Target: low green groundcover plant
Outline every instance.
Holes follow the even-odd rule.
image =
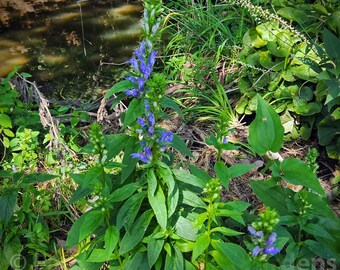
[[[182,114],[176,102],[164,94],[167,81],[164,75],[153,71],[156,60],[162,21],[160,16],[163,10],[161,0],[145,0],[142,22],[143,40],[128,62],[132,67],[130,75],[123,81],[117,83],[106,94],[106,99],[117,93],[118,100],[125,96],[131,101],[123,117],[123,134],[104,135],[99,124],[92,124],[90,130],[90,142],[80,150],[83,155],[94,158],[85,171],[69,174],[79,186],[68,203],[74,204],[85,199],[93,199],[89,207],[74,223],[68,232],[66,248],[77,247],[77,253],[72,256],[77,260],[71,269],[100,269],[104,264],[110,269],[252,269],[313,269],[313,264],[334,270],[340,258],[340,223],[327,202],[327,196],[311,167],[303,161],[293,158],[287,158],[282,161],[269,160],[264,168],[271,172],[268,180],[250,180],[251,188],[265,206],[264,210],[255,212],[249,203],[237,200],[221,201],[221,188],[229,189],[229,183],[232,178],[241,176],[253,169],[254,165],[238,164],[227,166],[219,157],[214,167],[214,176],[192,165],[187,169],[175,167],[173,149],[190,158],[192,154],[180,137],[158,125],[161,120],[168,117],[168,111],[172,109]],[[57,176],[48,174],[7,171],[1,171],[1,176],[7,179],[9,188],[1,191],[0,202],[0,261],[1,269],[13,268],[22,269],[28,266],[18,234],[12,228],[19,222],[32,222],[29,209],[30,199],[21,195],[35,183],[47,181]],[[255,97],[256,105],[256,116],[249,128],[249,148],[261,157],[270,152],[278,152],[283,145],[284,129],[277,113],[258,93]],[[49,242],[45,225],[38,225],[33,229],[36,234],[26,235],[30,240],[29,245],[39,252],[45,249],[44,241]],[[216,148],[220,157],[221,151],[235,149],[224,133],[217,133],[217,137],[212,134],[206,142]],[[302,189],[296,192],[281,183],[301,185]],[[54,258],[44,260],[46,268],[55,264]],[[66,269],[67,258],[59,263]],[[38,220],[38,216],[33,216],[33,220]]]

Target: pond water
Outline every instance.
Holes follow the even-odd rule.
[[[140,1],[122,0],[83,0],[79,1],[59,0],[0,0],[0,77],[4,77],[11,71],[13,66],[21,65],[20,71],[25,71],[31,74],[42,92],[51,97],[61,99],[79,98],[86,99],[96,97],[104,88],[108,88],[114,80],[121,78],[122,63],[129,59],[133,50],[136,46],[141,33],[139,22],[141,17],[142,7]]]

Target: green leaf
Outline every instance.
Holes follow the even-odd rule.
[[[105,251],[107,255],[109,255],[113,252],[117,245],[119,238],[119,232],[116,226],[111,226],[109,227],[108,227],[105,233],[104,239],[105,243]]]
[[[230,236],[234,236],[243,234],[244,233],[240,232],[224,227],[216,227],[212,229],[211,232],[219,232],[223,234],[223,235]]]
[[[125,128],[136,120],[142,113],[143,109],[141,99],[133,99],[130,103],[126,112],[123,123],[123,129]]]
[[[2,126],[4,128],[12,128],[12,124],[11,120],[9,116],[5,114],[0,114],[0,126]]]
[[[130,175],[133,172],[138,161],[138,159],[133,158],[132,159],[131,154],[138,151],[138,147],[136,145],[136,138],[132,137],[130,137],[127,142],[124,149],[125,149],[124,155],[122,163],[126,165],[127,166],[122,169],[121,178],[121,182],[123,183]]]
[[[32,77],[32,75],[28,73],[24,72],[22,72],[19,74],[26,78],[28,78]]]
[[[264,155],[267,151],[278,152],[283,145],[283,141],[284,129],[282,125],[279,117],[273,108],[265,101],[264,101],[260,95],[257,95],[257,99],[258,103],[255,120],[251,124],[249,127],[249,134],[248,141],[252,148],[256,153],[260,155]]]
[[[198,237],[195,243],[194,249],[193,250],[192,259],[193,261],[196,260],[197,257],[203,254],[204,251],[209,247],[210,243],[210,237],[208,232],[204,232],[201,236]]]
[[[266,181],[260,180],[251,180],[250,183],[254,193],[256,194],[265,205],[265,206],[273,208],[277,210],[280,214],[281,215],[286,215],[289,213],[288,212],[285,201],[286,201],[286,196],[283,191],[282,187],[277,185],[277,181],[275,179],[271,179]]]
[[[171,193],[173,190],[175,186],[175,180],[174,180],[172,172],[169,167],[165,164],[161,162],[158,163],[160,166],[157,167],[157,171],[158,175],[162,178],[167,185],[169,189],[169,193]]]
[[[161,101],[161,105],[166,108],[170,108],[174,110],[174,111],[178,113],[177,114],[183,118],[184,118],[184,116],[181,109],[180,108],[176,102],[172,99],[167,97],[163,97]]]
[[[107,135],[105,136],[103,141],[105,146],[105,149],[108,151],[107,156],[107,160],[109,160],[118,155],[126,145],[130,137],[128,135],[124,134],[110,134],[112,135]]]
[[[181,252],[177,246],[175,246],[173,247],[175,252],[171,256],[167,253],[166,257],[165,266],[164,270],[175,270],[173,269],[180,270],[184,270],[184,261],[183,256]]]
[[[11,218],[14,212],[14,208],[15,209],[18,192],[18,190],[13,188],[8,188],[10,189],[6,189],[0,198],[0,206],[1,204],[0,211],[0,222],[6,224]]]
[[[123,204],[119,210],[117,217],[117,227],[119,231],[124,225],[126,229],[129,229],[134,221],[143,201],[146,196],[146,192],[141,192],[132,196]]]
[[[330,58],[340,60],[340,39],[328,30],[326,28],[322,31],[325,49],[327,53]]]
[[[266,45],[267,43],[267,41],[261,39],[261,38],[255,28],[252,28],[248,30],[243,37],[243,44],[246,46],[251,47],[260,48]]]
[[[114,254],[107,254],[106,250],[102,249],[98,249],[97,248],[93,249],[88,257],[86,258],[86,262],[103,262],[115,259],[116,257],[116,255]]]
[[[208,181],[199,178],[183,170],[177,169],[173,169],[172,171],[175,176],[175,177],[177,180],[190,185],[202,188],[203,189],[206,185]]]
[[[136,254],[132,255],[128,261],[124,264],[124,266],[123,270],[131,270],[129,269],[138,270],[144,270],[149,269],[148,265],[147,256],[146,252],[144,252],[138,251]],[[122,268],[120,267],[118,268],[113,268],[116,270],[121,270]]]
[[[16,135],[9,129],[3,129],[4,134],[9,137],[13,137]]]
[[[302,11],[294,7],[286,7],[279,9],[277,12],[278,14],[287,19],[290,21],[294,21],[300,23],[298,24],[302,24],[308,20],[307,15]]]
[[[134,248],[142,239],[145,233],[154,214],[152,210],[148,210],[143,213],[131,227],[131,229],[127,231],[126,232],[120,244],[119,254],[120,256],[127,253],[128,252]]]
[[[214,169],[220,181],[227,190],[229,190],[229,182],[230,180],[229,171],[227,167],[223,162],[219,161],[215,163]]]
[[[228,168],[229,176],[231,178],[233,178],[238,177],[243,175],[254,168],[255,168],[255,165],[249,164],[235,164]]]
[[[171,144],[171,146],[183,154],[189,156],[189,157],[193,157],[192,153],[191,152],[184,142],[178,135],[174,134],[173,140]]]
[[[136,86],[136,84],[132,82],[127,80],[122,80],[124,81],[121,81],[112,86],[109,90],[105,95],[104,98],[107,99],[113,95],[118,93],[132,88]]]
[[[287,158],[281,163],[282,178],[289,183],[296,185],[302,185],[309,188],[314,191],[322,195],[326,195],[318,179],[314,174],[308,165],[302,161],[294,158]]]
[[[166,230],[167,222],[167,212],[165,198],[163,191],[160,185],[158,187],[155,194],[153,196],[149,187],[148,190],[148,196],[149,202],[155,214],[157,220],[162,229]]]
[[[327,232],[324,228],[317,224],[314,224],[311,223],[304,225],[302,229],[306,232],[313,235],[321,237],[328,239],[332,241],[334,241],[334,237]]]
[[[189,168],[193,175],[205,181],[206,182],[208,182],[211,178],[211,177],[207,172],[192,165],[189,165]]]
[[[178,205],[179,199],[179,190],[177,186],[175,186],[175,187],[170,194],[170,190],[168,188],[167,204],[168,214],[168,218],[170,218],[176,211]]]
[[[131,184],[124,185],[124,186],[114,191],[109,197],[109,202],[119,202],[124,200],[130,197],[139,187],[139,185],[135,183],[131,183]]]
[[[182,238],[192,241],[195,241],[197,237],[197,235],[198,229],[194,227],[194,221],[191,219],[194,219],[195,221],[196,216],[189,216],[185,218],[181,216],[180,216],[177,221],[175,226],[176,232],[176,234]]]
[[[164,243],[164,239],[160,239],[156,238],[155,237],[156,236],[151,237],[149,242],[147,246],[147,250],[149,269],[150,267],[150,270],[157,260],[162,250]]]
[[[157,179],[154,171],[153,168],[150,168],[147,173],[147,176],[148,188],[152,196],[153,195],[154,195],[157,188]]]
[[[306,240],[305,242],[304,240],[304,245],[310,249],[314,253],[322,258],[328,259],[333,257],[333,254],[329,252],[329,250],[323,246],[323,245],[316,241],[310,240]]]
[[[215,249],[220,255],[220,256],[225,258],[221,260],[219,259],[218,259],[214,256],[215,259],[219,265],[223,269],[224,269],[226,265],[221,265],[222,262],[228,261],[232,264],[229,266],[234,266],[234,268],[229,268],[232,269],[239,269],[241,270],[246,269],[250,269],[251,260],[249,256],[245,250],[241,247],[238,245],[231,243],[226,243],[219,241],[212,241],[212,245]]]
[[[38,183],[50,180],[55,178],[59,176],[55,175],[40,173],[33,173],[26,176],[24,176],[23,182],[26,183],[34,183],[38,182]]]
[[[3,144],[5,148],[9,148],[10,146],[10,142],[8,138],[6,137],[4,137],[3,140]]]
[[[67,248],[74,246],[82,241],[88,236],[93,233],[101,224],[104,218],[105,213],[99,210],[94,210],[85,213],[73,224],[68,234],[66,245]]]
[[[201,208],[206,208],[206,204],[203,202],[201,198],[191,191],[185,190],[182,191],[183,197],[183,201],[182,203],[190,206],[196,208],[196,207]]]

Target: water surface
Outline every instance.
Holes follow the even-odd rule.
[[[81,98],[85,99],[97,96],[99,92],[108,87],[116,79],[122,77],[121,64],[131,57],[131,53],[136,46],[141,32],[139,23],[142,9],[140,1],[94,0],[71,1],[67,0],[0,0],[0,77],[4,77],[11,71],[13,66],[20,65],[24,71],[31,73],[42,91],[50,97],[69,99],[70,98]]]

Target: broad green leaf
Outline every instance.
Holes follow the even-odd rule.
[[[130,175],[133,172],[138,161],[138,159],[133,158],[132,159],[131,154],[138,151],[138,146],[136,146],[136,138],[132,137],[130,137],[127,142],[124,149],[125,149],[124,155],[122,163],[126,165],[128,165],[122,169],[121,178],[121,182],[123,183]]]
[[[294,96],[293,100],[294,110],[297,114],[299,114],[303,116],[308,116],[316,114],[320,112],[322,108],[322,104],[314,102],[308,102],[298,96]]]
[[[307,21],[307,14],[306,14],[301,10],[294,7],[286,7],[279,9],[277,12],[278,14],[287,19],[290,21],[294,21],[299,23],[300,25]]]
[[[167,217],[168,217],[165,199],[164,193],[160,185],[158,187],[154,195],[153,196],[149,187],[148,192],[148,196],[149,202],[155,214],[157,220],[162,229],[166,230],[167,222]]]
[[[150,168],[147,173],[147,176],[148,188],[152,196],[153,194],[154,196],[157,186],[157,179],[154,171],[153,168]]]
[[[128,261],[124,264],[124,266],[123,270],[131,270],[129,269],[138,270],[144,270],[149,269],[148,264],[147,256],[146,252],[144,252],[138,251],[137,253],[132,255]],[[120,267],[118,267],[113,269],[117,270],[121,270],[122,268]]]
[[[197,237],[197,235],[198,229],[194,227],[194,220],[190,219],[190,216],[185,218],[181,216],[180,216],[177,221],[175,226],[176,232],[176,234],[182,238],[192,241],[195,241]]]
[[[176,102],[172,99],[167,97],[163,97],[161,101],[161,105],[164,107],[173,109],[173,110],[178,113],[177,114],[183,118],[184,118],[184,116],[181,109],[180,108]]]
[[[87,262],[103,262],[115,259],[116,257],[116,255],[114,254],[107,254],[106,250],[102,249],[98,249],[96,248],[92,250],[90,254],[86,259]]]
[[[318,179],[314,174],[308,165],[302,161],[294,158],[287,158],[281,163],[282,178],[289,183],[296,185],[302,185],[322,195],[326,195]]]
[[[281,215],[287,215],[288,213],[286,206],[285,199],[286,201],[286,196],[283,191],[282,187],[277,185],[277,181],[275,179],[271,179],[267,181],[259,180],[251,180],[250,183],[252,188],[254,192],[267,207],[270,207],[276,209],[280,214]]]
[[[175,187],[170,194],[170,190],[168,188],[167,204],[168,214],[168,218],[170,218],[176,211],[178,205],[179,199],[179,190],[177,186],[175,186]]]
[[[142,240],[145,233],[154,214],[152,210],[148,210],[143,213],[136,221],[131,227],[131,229],[127,231],[126,232],[121,242],[120,243],[119,255],[121,256],[121,255],[125,254],[131,250]]]
[[[223,162],[219,161],[215,163],[214,169],[220,181],[227,190],[229,190],[229,183],[230,179],[228,167],[223,163]]]
[[[204,251],[209,247],[210,243],[210,237],[208,232],[204,232],[201,236],[198,237],[195,243],[194,249],[193,250],[192,259],[193,261],[196,260],[197,257],[203,254]]]
[[[91,193],[93,189],[98,182],[99,180],[98,181],[99,176],[103,173],[102,169],[98,167],[93,167],[85,174],[70,174],[70,175],[75,182],[79,185],[78,189],[74,192],[69,202],[71,204],[75,203],[75,202]]]
[[[173,177],[173,174],[169,167],[165,164],[161,162],[158,163],[160,166],[157,167],[157,173],[164,181],[168,187],[170,193],[172,192],[175,186],[175,181]]]
[[[310,223],[305,225],[304,225],[302,229],[306,232],[315,236],[323,237],[324,238],[328,239],[332,241],[334,241],[334,237],[328,233],[328,231],[324,229],[324,228],[317,224],[314,224]]]
[[[110,134],[112,135],[107,135],[105,136],[103,141],[105,146],[105,148],[108,152],[107,155],[107,159],[109,160],[118,155],[126,145],[130,137],[128,135],[124,134]]]
[[[200,208],[206,208],[206,205],[198,195],[196,195],[196,193],[186,190],[184,190],[182,191],[183,197],[183,204],[185,204],[195,208],[197,207]]]
[[[175,176],[175,177],[177,180],[190,185],[202,188],[203,189],[206,185],[208,181],[199,178],[183,170],[177,169],[173,169],[172,171]]]
[[[211,177],[207,172],[192,165],[189,165],[189,168],[193,175],[205,181],[206,182],[208,182],[211,178]]]
[[[180,270],[184,270],[184,261],[183,256],[181,252],[177,246],[173,246],[174,250],[171,257],[168,253],[166,257],[165,266],[164,270],[175,270],[173,269]]]
[[[333,254],[326,248],[323,245],[316,241],[312,240],[306,240],[305,242],[304,240],[304,245],[307,247],[317,255],[321,257],[322,258],[328,259],[333,257]]]
[[[218,209],[216,212],[216,216],[229,217],[242,224],[243,225],[245,225],[244,221],[242,217],[242,213],[239,212],[234,210],[224,209]]]
[[[230,236],[234,236],[243,234],[244,233],[240,232],[224,227],[216,227],[212,229],[211,232],[219,232],[223,234],[223,235]]]
[[[2,126],[4,128],[12,128],[12,122],[9,116],[5,114],[0,114],[0,126]]]
[[[173,140],[171,144],[171,146],[183,154],[189,156],[189,157],[193,157],[191,152],[184,142],[178,135],[174,134]]]
[[[3,129],[4,134],[9,137],[13,137],[16,135],[9,129]]]
[[[24,177],[23,182],[26,183],[38,183],[50,180],[55,178],[59,176],[55,175],[41,173],[33,173]]]
[[[116,190],[110,195],[109,200],[111,202],[119,202],[124,200],[128,198],[136,191],[139,186],[139,185],[135,183],[131,183],[131,184],[124,185],[124,186]]]
[[[104,239],[105,243],[105,251],[107,255],[109,255],[113,252],[117,245],[119,238],[119,232],[116,226],[111,226],[109,227],[108,227],[105,233]]]
[[[127,80],[122,80],[124,81],[121,81],[112,86],[109,90],[105,95],[105,99],[107,99],[113,95],[118,93],[132,88],[136,86],[136,84],[132,82]]]
[[[154,237],[151,237],[147,247],[148,263],[150,268],[150,270],[157,260],[162,250],[164,243],[164,239],[158,239],[153,236]]]
[[[73,224],[68,234],[67,240],[66,243],[66,247],[71,247],[79,243],[85,239],[88,236],[93,233],[100,226],[102,221],[103,221],[105,213],[99,210],[95,210],[84,213],[74,224]]]
[[[7,137],[3,137],[3,144],[5,148],[9,148],[10,146],[10,142],[8,138]]]
[[[32,77],[32,75],[28,73],[24,72],[22,72],[19,74],[26,78],[28,78]]]
[[[13,188],[8,188],[10,189],[6,189],[0,198],[0,206],[1,204],[0,211],[0,222],[3,223],[7,223],[11,218],[14,212],[14,208],[15,209],[18,192],[18,190]]]
[[[232,262],[231,263],[231,265],[235,266],[235,269],[239,269],[241,270],[246,269],[250,269],[251,260],[249,256],[245,250],[240,246],[232,243],[226,243],[219,241],[212,241],[212,245],[215,249],[221,256],[225,257],[226,261]],[[224,268],[225,266],[226,265],[222,266],[219,263],[220,267]]]
[[[257,99],[258,103],[255,120],[251,124],[249,127],[249,134],[248,141],[252,148],[256,153],[260,155],[264,155],[267,151],[278,152],[283,145],[283,141],[284,129],[282,125],[279,117],[273,108],[259,95],[257,95]]]
[[[233,178],[241,176],[253,169],[255,168],[255,165],[249,164],[235,164],[228,168],[229,176],[231,178]]]
[[[325,28],[322,32],[323,36],[324,43],[325,49],[327,53],[330,58],[340,60],[340,39],[337,37],[335,35]]]
[[[248,30],[243,37],[243,44],[246,46],[251,47],[260,48],[266,45],[267,43],[267,41],[261,39],[261,38],[255,28],[252,28]]]
[[[142,202],[146,196],[146,192],[143,191],[132,196],[126,201],[124,203],[119,210],[117,217],[117,229],[120,230],[124,225],[126,229],[129,229],[134,221],[141,206]]]
[[[125,115],[123,122],[123,129],[130,125],[132,123],[137,120],[138,117],[142,114],[143,110],[142,103],[140,99],[133,99],[130,103],[126,112]]]

